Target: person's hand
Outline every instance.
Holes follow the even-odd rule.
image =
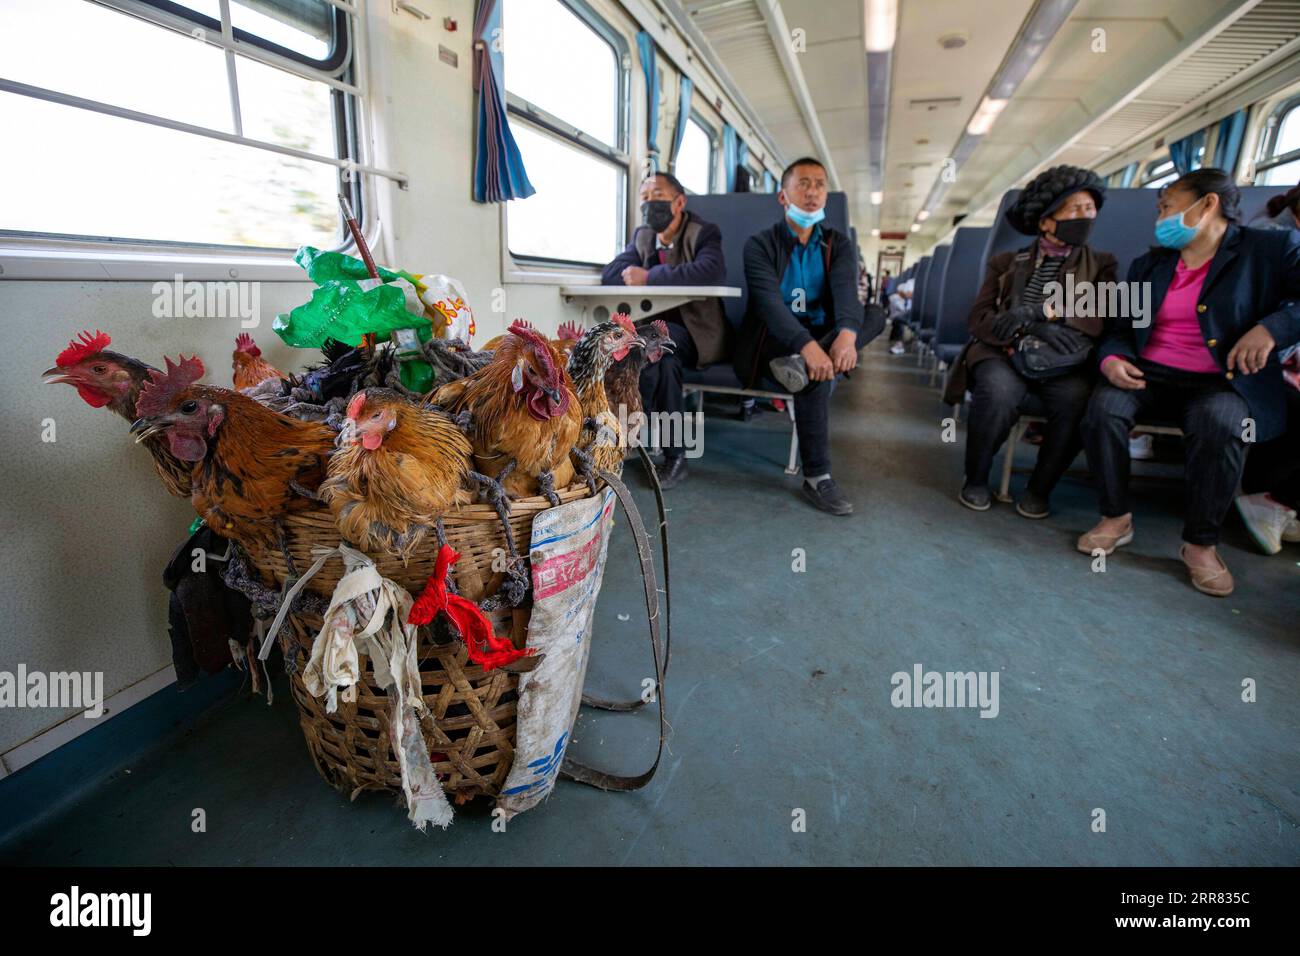
[[[635,266],[629,266],[622,271],[621,276],[625,285],[632,286],[643,286],[647,284],[648,274],[648,270]]]
[[[996,317],[991,326],[993,333],[1000,342],[1009,342],[1022,330],[1028,326],[1034,321],[1032,307],[1021,306],[1007,310]]]
[[[1077,344],[1074,338],[1062,323],[1044,321],[1035,323],[1028,327],[1028,333],[1040,339],[1058,353],[1065,354],[1074,350]]]
[[[858,362],[857,339],[856,333],[851,330],[843,330],[836,337],[831,346],[829,356],[833,364],[833,369],[836,374],[847,372],[855,368]]]
[[[811,340],[801,348],[800,353],[805,360],[810,380],[815,382],[828,381],[834,377],[835,371],[834,363],[816,340]]]
[[[1229,370],[1237,369],[1244,374],[1253,374],[1263,369],[1276,343],[1272,335],[1265,326],[1257,324],[1238,340],[1229,353],[1226,363]]]
[[[1115,387],[1126,390],[1140,390],[1146,388],[1143,373],[1136,365],[1121,357],[1112,357],[1104,361],[1101,367],[1102,374]]]

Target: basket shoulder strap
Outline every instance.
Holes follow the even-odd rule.
[[[626,515],[636,543],[643,576],[651,648],[655,677],[655,699],[658,705],[659,737],[655,760],[647,771],[636,775],[623,775],[613,774],[583,765],[566,756],[559,773],[566,778],[604,790],[615,791],[633,791],[645,786],[655,775],[662,758],[667,728],[664,706],[663,675],[659,636],[658,591],[650,552],[649,539],[638,510],[626,486],[615,476],[605,471],[597,471],[598,475],[614,492]]]
[[[663,495],[653,463],[644,448],[638,445],[637,449],[655,495],[658,513],[663,573],[663,613],[661,617],[664,638],[663,675],[666,679],[671,659],[671,630],[672,626],[669,551],[666,511]],[[585,693],[582,698],[583,705],[607,711],[624,712],[638,709],[647,702],[640,698],[628,701],[617,701]]]

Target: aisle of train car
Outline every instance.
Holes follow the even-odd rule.
[[[698,476],[672,495],[673,575],[681,583],[675,650],[666,698],[673,735],[660,774],[644,792],[620,796],[562,783],[543,812],[526,814],[496,834],[485,802],[461,810],[447,833],[418,834],[386,795],[362,794],[354,803],[325,787],[311,766],[283,680],[272,708],[246,695],[217,705],[191,729],[127,765],[0,844],[0,859],[15,863],[276,865],[429,864],[1247,864],[1288,864],[1300,856],[1300,806],[1287,780],[1300,713],[1294,549],[1271,559],[1255,555],[1234,523],[1226,539],[1240,586],[1230,600],[1210,601],[1192,592],[1175,555],[1180,522],[1177,489],[1164,481],[1137,485],[1142,517],[1138,540],[1100,575],[1071,546],[1095,515],[1092,493],[1079,476],[1065,479],[1048,522],[1026,522],[1006,506],[975,515],[955,503],[961,444],[941,441],[937,395],[911,361],[889,356],[878,341],[860,373],[838,391],[834,446],[842,483],[860,505],[850,520],[812,514],[780,472],[787,432],[775,414],[744,424],[711,414]],[[612,546],[588,688],[632,693],[647,666],[630,543],[621,529]],[[977,711],[894,708],[890,676],[919,664],[926,670],[999,672],[998,714],[983,720]],[[647,714],[582,716],[573,753],[610,768],[638,771],[651,754],[654,720]],[[1257,703],[1241,700],[1246,677],[1257,683]],[[193,809],[205,810],[206,833],[192,832]],[[1093,832],[1097,809],[1105,810],[1106,832]],[[801,548],[807,570],[791,570]]]

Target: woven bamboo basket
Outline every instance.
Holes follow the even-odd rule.
[[[449,798],[462,803],[476,796],[496,796],[513,766],[518,676],[500,669],[487,673],[469,661],[462,641],[436,644],[427,627],[420,627],[417,643],[423,699],[430,712],[421,725],[436,771]],[[369,658],[362,657],[362,677],[354,704],[339,699],[336,712],[326,714],[325,701],[311,696],[300,677],[322,622],[318,614],[291,612],[279,639],[286,658],[298,662],[289,680],[304,736],[318,771],[334,787],[354,795],[361,790],[401,791],[400,769],[390,744],[388,705],[385,692],[377,685]],[[501,575],[492,571],[495,550],[505,547],[502,524],[494,508],[476,503],[447,512],[443,517],[447,541],[462,556],[450,573],[462,595],[476,602],[495,591]],[[287,516],[284,521],[288,546],[298,573],[304,573],[314,561],[312,547],[337,547],[341,538],[329,511],[323,508]],[[434,569],[438,548],[436,538],[431,534],[407,563],[385,553],[366,552],[381,573],[417,597]],[[541,496],[512,501],[510,524],[517,548],[526,555],[535,514],[552,506]],[[249,561],[266,583],[281,587],[287,574],[284,559],[276,547],[249,548]],[[496,635],[510,636],[518,648],[525,645],[529,611],[524,608],[488,613]],[[330,559],[304,587],[328,599],[344,570],[342,560]],[[585,482],[558,491],[562,504],[590,495]]]

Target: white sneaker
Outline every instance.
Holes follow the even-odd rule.
[[[1252,538],[1265,554],[1277,554],[1281,549],[1282,537],[1289,524],[1294,523],[1297,517],[1296,512],[1275,501],[1266,493],[1237,496],[1234,501],[1236,508]]]
[[[1300,543],[1300,519],[1293,517],[1282,531],[1281,540],[1288,543]]]
[[[891,346],[889,350],[892,355],[902,355],[905,351],[905,347],[902,341],[895,341]]]
[[[1151,460],[1154,455],[1154,435],[1149,432],[1130,436],[1129,443],[1130,459],[1135,460]]]

